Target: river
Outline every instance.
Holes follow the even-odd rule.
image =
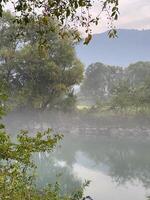
[[[85,190],[85,196],[87,195],[91,196],[94,200],[128,200],[126,199],[146,200],[148,195],[150,195],[150,127],[145,124],[145,120],[139,120],[132,126],[124,121],[125,126],[118,126],[115,121],[116,126],[111,122],[111,126],[107,127],[97,123],[91,127],[92,122],[87,123],[81,127],[82,122],[80,120],[80,125],[78,126],[74,123],[63,126],[61,125],[58,129],[62,128],[64,134],[64,138],[54,151],[53,153],[38,154],[35,158],[35,160],[38,166],[37,170],[38,182],[37,180],[38,187],[43,187],[49,183],[53,183],[57,180],[64,185],[62,187],[63,192],[69,193],[75,189],[79,188],[85,180],[91,180],[90,185]],[[7,128],[9,131],[13,129],[16,120],[11,120],[12,116],[6,120],[7,124]],[[26,126],[31,129],[36,126],[36,130],[39,129],[38,122],[33,122],[33,120],[28,120],[31,122]],[[42,121],[42,129],[52,126],[52,123],[47,121],[45,122]],[[18,129],[23,127],[18,125]],[[52,128],[56,129],[58,128],[54,127]],[[69,127],[67,131],[67,127]]]

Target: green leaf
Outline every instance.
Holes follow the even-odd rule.
[[[4,129],[6,127],[2,124],[0,124],[0,129]]]

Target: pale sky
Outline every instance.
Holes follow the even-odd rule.
[[[150,29],[150,0],[119,0],[119,7],[120,15],[118,20],[116,24],[116,28],[136,29]],[[103,31],[107,29],[106,21],[105,21],[100,25],[92,27],[93,33],[98,33]],[[99,10],[95,7],[93,10],[93,12],[95,15],[98,11]]]
[[[150,0],[119,0],[119,7],[120,15],[118,20],[116,24],[115,23],[117,30],[118,28],[135,29],[140,29],[138,30],[145,29],[150,29]],[[99,33],[107,30],[108,28],[107,23],[104,19],[99,25],[95,26],[92,27],[93,33]],[[92,9],[92,14],[95,16],[99,13],[98,6],[94,5],[96,6]],[[7,8],[11,10],[12,10],[12,8],[10,4],[8,4]]]

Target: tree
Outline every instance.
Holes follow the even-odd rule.
[[[111,107],[115,109],[125,110],[130,109],[133,111],[136,110],[136,112],[139,111],[145,111],[149,110],[150,104],[150,83],[149,78],[142,81],[141,83],[138,79],[138,83],[136,85],[130,84],[133,82],[129,82],[132,80],[123,80],[117,85],[113,88],[113,95],[111,99]]]
[[[72,0],[62,1],[64,0],[56,1],[44,1],[34,0],[36,1],[28,0],[11,1],[9,0],[2,0],[0,3],[0,17],[2,17],[4,10],[7,3],[11,3],[15,12],[15,21],[23,27],[27,25],[30,21],[39,22],[39,24],[44,25],[48,23],[49,19],[57,19],[59,28],[61,27],[60,31],[60,35],[63,37],[66,32],[66,28],[72,27],[74,38],[80,38],[78,31],[74,31],[75,30],[79,30],[79,27],[82,26],[87,34],[87,36],[85,40],[85,44],[88,44],[92,36],[91,33],[92,32],[91,28],[91,24],[98,24],[101,18],[101,13],[105,12],[110,23],[109,25],[110,29],[109,34],[110,37],[114,37],[116,35],[116,31],[113,25],[113,21],[118,19],[119,10],[118,7],[118,0],[104,0],[100,1],[82,0]],[[95,3],[99,8],[99,12],[97,16],[94,16],[91,11]],[[39,26],[39,30],[44,32],[46,31]]]
[[[16,143],[12,141],[12,139],[6,131],[4,125],[0,123],[0,199],[15,200],[20,200],[20,199],[24,200],[28,199],[37,200],[78,200],[82,199],[84,187],[90,183],[86,182],[81,188],[69,195],[62,195],[60,189],[59,185],[56,181],[56,184],[47,186],[45,189],[40,190],[37,188],[35,183],[36,179],[35,175],[36,165],[32,159],[34,154],[41,152],[51,152],[54,148],[59,140],[62,139],[62,135],[52,135],[50,129],[44,132],[39,132],[33,136],[29,135],[28,131],[22,131],[17,137]],[[0,119],[3,115],[5,110],[2,103],[6,100],[6,95],[4,94],[5,88],[3,91],[3,81],[0,90]]]
[[[102,64],[103,63],[95,63],[89,66],[86,71],[84,80],[81,86],[81,90],[80,95],[84,101],[91,101],[92,103],[96,103],[100,105],[104,100],[108,100],[109,104],[109,100],[112,108],[123,110],[130,110],[135,111],[133,110],[140,111],[149,110],[149,92],[150,84],[149,86],[150,66],[150,62],[143,62],[141,61],[136,63],[130,64],[128,67],[124,69],[120,67],[116,67]]]
[[[6,38],[1,46],[0,58],[1,62],[0,74],[1,80],[7,84],[8,93],[12,104],[14,102],[19,105],[43,109],[46,109],[48,106],[53,107],[59,103],[66,101],[69,95],[73,94],[73,87],[81,82],[83,75],[83,65],[76,57],[74,48],[73,43],[71,38],[67,38],[63,40],[59,38],[58,32],[54,32],[48,33],[45,36],[47,39],[49,47],[46,52],[42,51],[39,52],[38,45],[39,39],[36,33],[37,26],[30,24],[26,28],[23,36],[9,41],[7,35],[9,36],[10,33],[14,27],[10,20],[10,16],[6,15],[5,18],[5,23],[10,24],[0,31],[0,34],[4,36],[3,38]],[[7,41],[8,47],[3,47]],[[3,27],[4,20],[2,20],[1,24]],[[53,20],[53,26],[55,29],[55,24]],[[52,20],[49,25],[51,26]]]
[[[122,111],[125,110],[133,105],[134,103],[133,96],[134,98],[134,88],[131,87],[128,81],[129,80],[122,80],[118,83],[120,84],[115,85],[113,89],[112,102],[111,101],[112,106],[111,104],[112,109],[116,109],[116,110],[118,109]]]
[[[141,110],[144,111],[149,110],[150,106],[150,82],[149,78],[146,78],[141,84],[137,84],[137,86],[135,88],[133,103],[137,109],[138,110],[139,108],[141,112]]]
[[[63,136],[57,135],[51,135],[51,130],[49,129],[43,133],[39,132],[34,136],[30,136],[27,131],[23,131],[18,135],[16,143],[13,143],[9,135],[5,132],[4,128],[1,124],[0,131],[0,199],[17,200],[23,200],[27,199],[38,200],[79,200],[83,197],[83,191],[84,187],[90,183],[87,182],[80,188],[75,192],[72,193],[72,195],[62,195],[60,191],[59,185],[56,181],[56,185],[50,185],[45,188],[40,190],[36,187],[35,183],[36,179],[35,174],[36,165],[32,160],[33,154],[40,152],[50,152],[53,150],[57,143]]]
[[[150,62],[145,62],[139,61],[141,62],[137,62],[133,64],[130,64],[126,70],[125,71],[125,75],[130,82],[131,85],[135,86],[140,85],[144,83],[146,79],[148,79],[150,75]]]
[[[106,65],[102,63],[95,63],[93,64],[92,64],[86,69],[85,78],[82,85],[81,86],[81,95],[84,95],[86,99],[87,98],[93,102],[99,101],[103,101],[107,99],[111,96],[111,91],[114,85],[118,83],[116,82],[119,82],[123,76],[123,69],[120,67],[118,67]]]

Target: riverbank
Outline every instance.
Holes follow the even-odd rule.
[[[115,114],[113,115],[98,115],[97,113],[77,112],[68,113],[58,112],[49,112],[47,111],[42,113],[36,112],[14,112],[10,113],[4,118],[4,122],[8,131],[12,134],[17,132],[22,129],[30,132],[34,132],[46,130],[47,128],[51,128],[57,133],[77,135],[110,135],[120,137],[129,136],[133,137],[138,136],[143,136],[150,137],[150,116],[146,115],[141,115],[131,116]]]

